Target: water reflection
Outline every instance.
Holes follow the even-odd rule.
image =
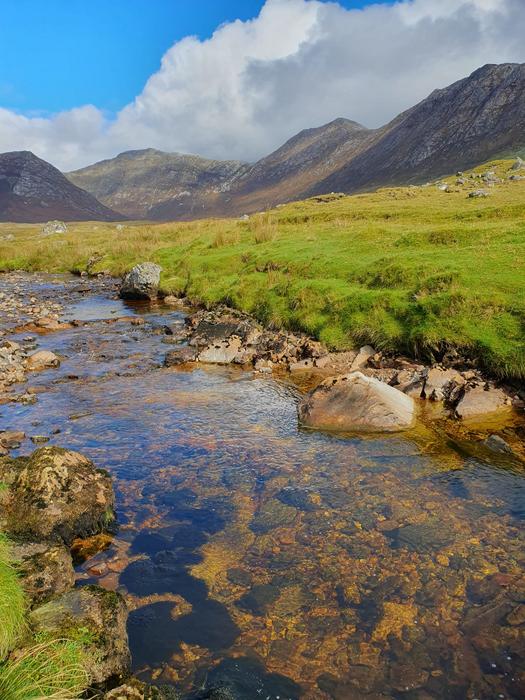
[[[30,378],[47,387],[35,406],[4,406],[3,421],[30,434],[38,420],[38,432],[50,434],[51,442],[84,452],[115,476],[121,530],[113,545],[79,567],[79,582],[93,582],[125,592],[130,606],[129,632],[135,670],[144,677],[173,684],[191,698],[304,698],[308,700],[487,698],[520,698],[525,694],[523,542],[524,484],[521,462],[480,445],[460,444],[434,435],[356,439],[298,431],[296,416],[297,389],[288,383],[228,368],[181,370],[161,368],[166,347],[164,328],[183,323],[180,313],[140,308],[122,314],[140,313],[147,324],[133,327],[128,321],[92,323],[42,338],[41,345],[62,353],[66,358],[58,372]],[[91,318],[121,316],[120,302],[95,300],[69,312]]]

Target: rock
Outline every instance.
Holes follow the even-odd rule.
[[[214,364],[229,364],[240,359],[242,343],[241,339],[235,336],[233,336],[226,340],[209,346],[198,355],[198,361],[200,362]]]
[[[367,366],[370,360],[376,353],[375,349],[368,345],[367,345],[360,348],[359,352],[353,361],[351,366],[350,371],[360,370]]]
[[[513,454],[513,449],[504,439],[497,435],[493,434],[488,437],[484,442],[487,447],[492,450],[504,454]]]
[[[480,189],[479,189],[469,193],[468,198],[484,198],[489,196],[489,194],[486,190]]]
[[[432,367],[428,372],[426,378],[423,392],[425,398],[438,402],[445,400],[448,396],[451,390],[456,386],[465,384],[465,380],[458,371],[451,369],[446,370],[436,367]]]
[[[35,322],[35,326],[46,330],[53,331],[59,330],[64,327],[69,327],[69,324],[62,324],[56,319],[44,316],[45,317],[39,317]]]
[[[516,161],[514,163],[511,168],[512,171],[516,171],[521,169],[525,167],[525,163],[522,159],[521,157],[517,157]]]
[[[86,650],[90,657],[90,672],[93,683],[100,684],[128,673],[130,665],[130,656],[126,632],[127,610],[123,598],[117,593],[94,586],[86,586],[72,590],[34,610],[30,616],[31,625],[36,632],[66,638],[79,629],[83,630],[83,637],[87,637]]]
[[[75,585],[75,574],[71,554],[67,547],[62,544],[44,542],[42,543],[26,543],[14,544],[11,548],[13,559],[18,565],[24,590],[32,604],[42,604],[53,596],[63,594]]]
[[[164,689],[148,685],[135,678],[130,678],[122,685],[110,691],[105,694],[103,700],[180,700],[181,696],[175,689],[171,687]]]
[[[3,448],[8,449],[15,449],[19,447],[22,442],[26,437],[25,433],[21,431],[3,431],[0,435],[0,444]]]
[[[96,468],[90,460],[80,454],[57,447],[44,447],[35,451],[31,456],[12,459],[3,458],[0,462],[0,479],[9,487],[9,496],[5,510],[0,513],[0,527],[13,534],[47,539],[60,540],[70,545],[75,537],[84,537],[104,531],[114,520],[114,495],[111,480],[107,473]]]
[[[26,361],[26,366],[29,371],[40,371],[51,368],[56,368],[60,366],[60,360],[54,353],[45,350],[41,350],[29,356]]]
[[[64,221],[53,220],[48,222],[42,227],[41,232],[41,236],[46,236],[56,234],[66,233],[68,229]]]
[[[166,367],[176,366],[190,362],[196,361],[198,352],[194,347],[184,346],[170,351],[166,355],[164,363]]]
[[[135,266],[124,278],[120,288],[120,297],[127,299],[146,299],[151,300],[157,298],[160,281],[160,274],[162,269],[159,265],[150,262],[146,262]]]
[[[316,367],[332,371],[336,373],[344,373],[349,371],[358,353],[354,351],[347,351],[343,352],[335,352],[326,354],[315,360]]]
[[[336,377],[331,377],[324,381],[300,403],[298,410],[300,423],[308,427],[330,430],[351,431],[384,431],[391,432],[409,428],[415,421],[415,404],[412,398],[372,377],[366,377],[360,371]]]
[[[510,409],[508,396],[500,389],[479,384],[472,387],[467,387],[455,410],[457,417],[464,420],[482,417]]]

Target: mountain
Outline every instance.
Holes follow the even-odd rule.
[[[0,221],[22,222],[26,223],[47,221],[51,219],[74,220],[118,220],[126,218],[98,202],[93,195],[72,184],[58,169],[28,151],[18,151],[0,154]]]
[[[273,153],[252,165],[231,161],[212,161],[193,156],[165,153],[153,150],[133,151],[68,174],[72,182],[90,192],[105,204],[131,217],[164,220],[180,220],[211,216],[239,215],[269,208],[280,203],[334,191],[350,193],[391,185],[425,182],[457,170],[467,169],[497,156],[515,153],[525,147],[525,64],[485,65],[468,77],[434,93],[381,128],[372,130],[346,119],[337,119],[321,127],[302,131]]]
[[[352,192],[384,185],[413,183],[440,176],[453,171],[467,169],[499,155],[517,151],[525,145],[525,64],[485,65],[468,77],[444,89],[434,91],[428,98],[399,116],[379,132],[379,136],[371,146],[351,159],[346,165],[311,188],[311,194],[337,190]]]
[[[195,156],[163,152],[153,149],[145,149],[125,152],[112,159],[106,160],[67,174],[68,178],[76,185],[90,192],[108,206],[122,212],[131,219],[160,219],[195,218],[204,214],[206,208],[211,208],[214,202],[230,189],[232,182],[246,172],[250,166],[237,161],[225,161],[209,160]]]

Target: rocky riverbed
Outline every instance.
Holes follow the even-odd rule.
[[[1,383],[2,472],[4,529],[19,529],[20,555],[35,610],[31,623],[59,625],[73,608],[92,621],[110,607],[114,634],[110,651],[93,671],[93,682],[127,686],[105,691],[108,698],[141,698],[146,692],[137,679],[168,688],[172,697],[190,699],[398,700],[521,698],[525,691],[523,528],[525,509],[524,431],[520,387],[497,386],[460,357],[440,357],[440,364],[429,368],[404,358],[384,357],[371,348],[335,355],[306,337],[265,330],[249,318],[228,309],[198,310],[174,299],[130,304],[118,299],[115,280],[21,275],[0,276]],[[331,376],[357,371],[415,403],[415,414],[395,433],[303,429],[297,419],[309,391]],[[50,492],[48,482],[38,482],[50,455],[73,468],[79,483],[54,479],[53,513],[31,518],[31,507]],[[83,517],[61,505],[61,498],[71,503],[67,488],[81,494],[90,464],[98,510],[83,505]],[[116,532],[111,525],[112,494],[99,468],[108,471],[115,492]],[[126,632],[135,680],[118,680],[127,670]],[[479,407],[482,398],[488,407],[481,419],[464,406]],[[16,520],[16,506],[23,501],[28,523]],[[39,492],[31,499],[22,488],[29,481]],[[112,605],[103,606],[104,590],[114,597]],[[47,573],[35,579],[33,562]]]

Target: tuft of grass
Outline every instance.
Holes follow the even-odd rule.
[[[25,620],[26,604],[25,597],[19,582],[18,575],[10,560],[9,551],[9,543],[6,537],[0,533],[0,661],[4,659],[13,648],[25,629]]]
[[[4,700],[43,700],[44,698],[52,700],[75,700],[85,691],[89,684],[89,677],[85,669],[85,661],[81,643],[69,640],[54,640],[27,648],[13,659],[0,666],[0,697]]]
[[[468,199],[467,193],[482,186],[480,179],[472,179],[467,186],[457,186],[455,176],[447,179],[452,191],[445,194],[433,186],[388,188],[364,195],[316,197],[250,216],[249,220],[211,220],[158,224],[129,223],[121,232],[113,224],[71,223],[68,233],[42,238],[39,225],[0,225],[0,269],[60,272],[84,270],[95,252],[104,256],[91,271],[107,270],[120,276],[138,262],[152,260],[163,266],[162,287],[165,292],[186,295],[209,306],[221,302],[233,305],[274,326],[305,331],[338,350],[366,342],[386,351],[408,353],[423,359],[437,358],[451,346],[474,358],[495,376],[525,379],[525,181],[507,181],[511,161],[495,161],[474,169],[477,174],[491,169],[504,181],[490,189],[487,199]],[[13,234],[14,240],[1,240],[4,233]]]

